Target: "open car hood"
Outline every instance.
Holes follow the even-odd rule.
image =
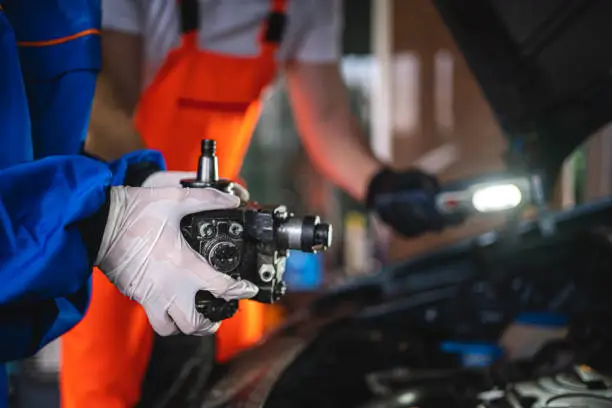
[[[509,166],[526,166],[529,171],[541,171],[548,183],[552,183],[564,159],[589,136],[612,119],[612,47],[609,42],[612,37],[612,1],[606,0],[434,0],[434,3],[485,94],[509,143]]]

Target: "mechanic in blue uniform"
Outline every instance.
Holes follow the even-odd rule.
[[[73,327],[84,315],[89,299],[89,279],[93,265],[98,266],[123,294],[142,304],[155,330],[163,336],[177,333],[200,334],[214,332],[219,326],[204,319],[195,309],[193,300],[197,289],[206,289],[225,299],[249,298],[255,295],[258,289],[248,282],[238,282],[213,270],[184,240],[179,229],[180,217],[198,211],[237,206],[237,198],[214,190],[194,190],[177,188],[177,174],[162,172],[163,160],[158,153],[151,151],[136,152],[110,164],[78,154],[87,127],[97,73],[100,67],[100,46],[98,34],[100,8],[97,0],[0,0],[0,407],[5,407],[7,393],[4,363],[29,356]]]

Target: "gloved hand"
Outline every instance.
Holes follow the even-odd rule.
[[[153,188],[112,187],[110,191],[110,209],[96,264],[118,288],[122,293],[142,305],[155,331],[163,336],[179,333],[200,335],[216,331],[219,325],[206,320],[195,308],[195,295],[198,290],[206,290],[225,300],[251,298],[257,294],[259,288],[247,281],[237,281],[224,274],[217,272],[195,251],[187,243],[180,230],[180,221],[183,216],[199,211],[237,207],[239,200],[234,196],[211,189]]]
[[[376,212],[384,222],[406,237],[414,237],[427,232],[441,230],[447,225],[447,221],[441,213],[437,210],[435,202],[436,195],[440,190],[438,181],[432,176],[415,169],[411,169],[403,172],[398,172],[388,169],[384,169],[373,177],[369,185],[366,201],[366,206],[371,210]]]

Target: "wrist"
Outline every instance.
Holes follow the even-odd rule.
[[[105,269],[105,260],[110,249],[123,223],[123,217],[126,212],[126,190],[131,187],[117,186],[109,188],[107,197],[106,210],[106,219],[102,231],[96,230],[100,237],[94,259],[94,266],[99,267],[104,273]]]
[[[152,174],[158,171],[166,169],[161,153],[153,150],[144,150],[130,153],[124,156],[120,159],[109,163],[113,176],[111,181],[111,185],[116,186],[127,185],[140,187],[143,182]]]
[[[377,161],[372,160],[360,166],[359,172],[354,173],[354,179],[355,181],[359,180],[359,188],[356,195],[350,194],[359,201],[363,202],[367,202],[368,198],[369,190],[372,180],[382,171],[386,168],[384,165]]]
[[[111,206],[111,189],[109,186],[105,192],[105,200],[101,207],[93,214],[77,223],[77,227],[81,234],[82,240],[85,246],[91,265],[95,266],[97,261],[106,228]]]
[[[143,161],[144,162],[133,163],[129,165],[125,174],[124,181],[123,185],[128,186],[134,187],[138,187],[142,186],[149,177],[156,173],[158,173],[162,170],[160,166],[153,162]]]

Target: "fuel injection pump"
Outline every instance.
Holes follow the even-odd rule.
[[[332,225],[322,222],[318,216],[312,215],[297,217],[283,205],[263,206],[249,200],[249,193],[238,184],[218,177],[218,159],[216,155],[216,145],[214,140],[204,139],[202,143],[196,178],[180,180],[184,188],[214,188],[234,195],[241,199],[237,208],[199,212],[185,216],[181,221],[181,231],[190,246],[204,257],[215,270],[228,275],[237,280],[246,279],[259,287],[259,292],[253,300],[265,303],[274,303],[285,294],[286,288],[283,278],[286,260],[290,250],[296,250],[313,253],[327,250],[332,242]],[[201,290],[196,295],[196,309],[211,321],[216,322],[232,317],[238,309],[238,300],[227,301],[213,296],[210,292]]]

